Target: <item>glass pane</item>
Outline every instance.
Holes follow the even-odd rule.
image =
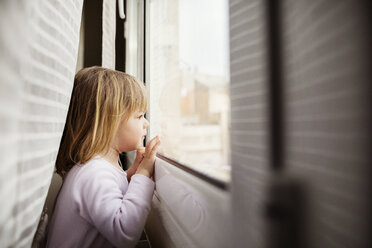
[[[162,147],[160,153],[213,177],[226,181],[230,181],[229,144],[229,80],[228,14],[228,0],[217,0],[212,2],[207,0],[167,0],[157,1],[149,1],[147,32],[148,41],[147,48],[147,81],[150,91],[150,106],[149,113],[151,137],[159,135],[162,141]]]

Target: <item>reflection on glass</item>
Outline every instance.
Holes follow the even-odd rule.
[[[150,136],[159,135],[162,140],[162,146],[161,153],[206,174],[224,181],[230,181],[229,148],[229,134],[228,130],[229,116],[229,95],[228,88],[229,84],[228,29],[228,5],[227,0],[220,0],[211,2],[207,0],[165,0],[163,1],[150,1],[149,7],[148,42],[147,58],[149,71],[147,81],[150,91]]]

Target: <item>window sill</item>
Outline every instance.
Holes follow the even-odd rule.
[[[228,247],[230,243],[230,224],[231,218],[230,193],[226,187],[223,188],[212,183],[209,179],[205,179],[205,175],[200,175],[196,172],[191,172],[189,168],[180,167],[179,163],[175,163],[160,155],[159,154],[155,164],[155,193],[152,202],[152,208],[146,226],[146,232],[153,247]]]
[[[180,163],[159,153],[158,152],[157,157],[165,161],[170,164],[175,166],[180,169],[188,173],[217,187],[224,190],[228,190],[229,183],[227,182],[211,176],[202,172],[192,168],[192,167]]]

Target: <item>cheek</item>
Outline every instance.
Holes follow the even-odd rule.
[[[122,132],[118,135],[116,137],[117,143],[116,141],[117,147],[121,152],[125,152],[134,150],[138,148],[140,146],[141,142],[138,135],[135,135],[132,131],[132,133],[126,131]]]
[[[127,125],[124,125],[120,126],[116,134],[116,139],[119,144],[123,144],[124,141],[131,137],[130,136],[128,133],[130,133],[128,129]]]
[[[138,122],[137,125],[127,125],[121,129],[119,133],[120,143],[122,144],[133,145],[134,143],[138,143],[138,139],[139,141],[143,135],[143,129],[139,128]]]

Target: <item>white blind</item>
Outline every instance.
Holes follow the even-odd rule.
[[[231,84],[230,88],[231,106],[231,131],[232,191],[232,209],[234,230],[233,239],[234,247],[263,247],[265,243],[264,224],[262,213],[269,169],[267,136],[268,125],[267,114],[268,101],[267,96],[267,76],[265,14],[264,1],[253,1],[235,0],[230,2],[230,64]]]
[[[286,141],[285,152],[285,168],[287,172],[301,179],[307,188],[307,219],[303,227],[307,232],[308,239],[307,243],[309,247],[370,247],[371,193],[371,167],[370,158],[371,146],[370,139],[371,135],[370,48],[370,5],[365,1],[344,0],[340,1],[305,1],[285,0],[283,4],[283,32],[284,36],[283,49],[284,85]]]
[[[304,211],[305,217],[300,222],[299,230],[306,237],[302,240],[308,247],[370,247],[371,213],[371,155],[371,113],[370,109],[371,89],[370,83],[371,75],[370,43],[371,39],[370,16],[370,4],[365,1],[344,0],[335,2],[323,0],[319,1],[298,1],[292,0],[280,1],[278,10],[281,18],[280,33],[282,40],[280,50],[282,54],[281,67],[283,78],[283,116],[283,167],[279,173],[272,173],[268,165],[269,154],[267,110],[267,65],[269,57],[265,55],[269,37],[265,35],[267,17],[265,2],[272,5],[273,1],[248,1],[230,0],[231,117],[232,183],[233,231],[234,247],[265,247],[268,241],[276,241],[275,237],[266,232],[266,227],[286,227],[269,221],[265,213],[267,209],[266,188],[270,183],[268,176],[276,178],[279,174],[294,178],[302,184],[305,209],[301,209],[300,203],[292,207]],[[295,213],[291,213],[282,223],[288,223]]]
[[[0,222],[0,247],[30,247],[40,216],[49,186],[54,166],[56,155],[63,129],[71,93],[77,58],[77,53],[82,5],[83,0],[75,1],[70,0],[62,1],[13,1],[9,0],[0,2],[0,123],[0,156],[1,160],[0,181],[0,197],[1,201]]]

